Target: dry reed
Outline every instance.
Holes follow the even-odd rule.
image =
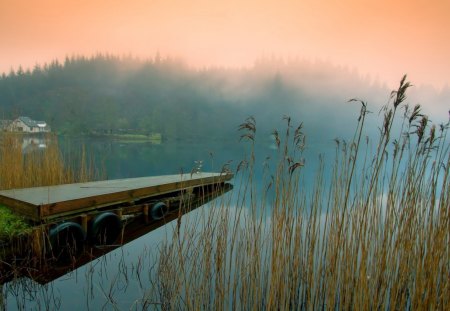
[[[276,168],[264,172],[264,191],[257,191],[255,184],[255,157],[253,146],[256,136],[256,121],[251,117],[241,126],[242,138],[250,141],[251,147],[249,158],[238,166],[237,188],[234,195],[217,201],[195,221],[185,221],[174,232],[174,239],[161,246],[157,277],[148,300],[166,310],[221,310],[228,309],[259,310],[314,310],[318,309],[339,310],[356,310],[425,309],[448,310],[450,306],[450,229],[450,155],[447,135],[449,124],[441,124],[438,129],[421,114],[419,105],[411,111],[404,103],[409,85],[405,76],[384,109],[383,121],[375,150],[368,138],[364,141],[364,124],[367,114],[367,104],[361,101],[361,111],[354,137],[348,142],[336,140],[336,156],[331,169],[326,169],[322,158],[313,189],[309,191],[303,189],[302,169],[305,163],[302,158],[305,142],[301,124],[294,132],[290,118],[286,117],[286,132],[282,138],[276,130],[274,136],[279,152]],[[395,122],[400,122],[399,132],[393,132]],[[403,117],[398,118],[402,106],[405,110]]]
[[[100,172],[94,168],[93,161],[87,160],[87,156],[83,148],[79,157],[79,163],[67,163],[63,157],[61,152],[55,135],[48,134],[44,137],[48,147],[30,152],[24,153],[22,149],[22,144],[23,134],[3,132],[0,136],[0,189],[4,190],[9,189],[52,185],[87,181],[99,178]]]
[[[23,147],[22,149],[24,134],[2,132],[0,135],[0,190],[52,185],[88,181],[98,179],[101,175],[99,171],[94,168],[93,160],[87,160],[87,156],[83,148],[78,156],[79,163],[72,162],[68,164],[63,157],[57,142],[57,136],[50,134],[45,135],[46,148],[36,148],[30,152],[24,152]],[[8,239],[20,234],[28,232],[29,226],[24,219],[12,213],[4,207],[0,205],[0,240]]]

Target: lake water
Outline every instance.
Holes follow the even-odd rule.
[[[164,241],[170,240],[175,224],[171,222],[79,268],[44,285],[38,283],[28,278],[22,277],[2,285],[2,300],[7,310],[71,310],[90,309],[94,310],[107,309],[142,309],[142,304],[149,295],[155,266],[159,249]],[[207,172],[212,171],[221,171],[224,165],[228,163],[230,169],[234,172],[241,161],[248,158],[251,150],[249,142],[241,142],[237,140],[219,141],[172,141],[155,144],[147,142],[130,142],[96,138],[61,137],[59,144],[66,158],[77,158],[83,146],[87,155],[93,159],[95,166],[100,168],[107,179],[186,173],[190,173],[193,169]],[[260,187],[263,179],[263,166],[269,157],[276,160],[277,152],[273,141],[268,138],[255,145],[256,161],[255,184]],[[44,140],[31,142],[27,140],[24,144],[24,152],[34,152],[45,147],[49,142]],[[187,219],[194,219],[205,209],[211,208],[211,204],[207,204],[187,214]],[[314,160],[319,152],[319,145],[314,145],[303,154]],[[313,177],[317,168],[316,163],[308,163],[305,175]],[[232,182],[237,188],[239,181],[238,175]],[[224,196],[233,196],[232,191]],[[332,142],[327,145],[333,147]]]
[[[161,289],[154,284],[160,251],[164,249],[165,242],[171,242],[177,222],[172,221],[109,253],[90,262],[66,274],[55,271],[58,277],[48,282],[39,283],[29,278],[20,277],[1,285],[0,306],[4,305],[7,310],[78,310],[82,309],[101,310],[138,310],[159,307],[152,297],[159,296],[153,292]],[[188,175],[191,171],[220,172],[226,163],[232,172],[236,172],[243,160],[251,161],[252,141],[239,142],[238,139],[198,141],[164,141],[160,143],[118,141],[109,139],[78,137],[60,137],[59,144],[67,159],[77,160],[84,148],[96,167],[100,168],[105,178],[111,179],[184,173]],[[292,160],[303,162],[301,191],[309,192],[313,187],[319,166],[319,154],[323,157],[325,176],[329,176],[329,170],[335,159],[335,144],[332,139],[308,140],[305,151],[296,150],[297,157]],[[258,140],[254,145],[254,171],[252,185],[257,191],[255,200],[261,200],[258,196],[266,186],[279,161],[288,162],[282,152],[278,151],[274,140],[269,137]],[[215,210],[220,201],[231,202],[229,213],[237,213],[233,205],[241,187],[241,174],[237,174],[231,182],[234,189],[213,201],[194,210],[183,217],[183,223],[193,222],[199,219],[205,219],[203,215]],[[24,153],[44,150],[49,141],[28,141],[24,142]],[[266,218],[262,227],[268,228],[271,220]],[[263,209],[268,208],[270,204],[257,204],[258,208]],[[382,203],[384,193],[380,190],[381,197],[374,198]],[[364,161],[365,147],[359,152]],[[320,231],[322,219],[322,213],[318,218]],[[389,177],[389,163],[384,171]],[[374,151],[373,147],[368,147],[370,156]],[[353,185],[363,180],[354,178]],[[247,207],[245,200],[241,198],[242,206]],[[295,188],[291,193],[298,194]],[[366,165],[370,168],[370,159]],[[330,188],[324,187],[325,193]],[[402,170],[404,162],[399,166]],[[387,149],[391,154],[393,149]]]

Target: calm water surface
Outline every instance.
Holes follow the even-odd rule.
[[[142,303],[150,295],[151,281],[161,243],[171,238],[174,226],[173,221],[79,268],[44,285],[39,284],[29,278],[20,278],[2,285],[2,298],[7,310],[47,310],[118,309],[122,310],[135,309],[142,309]],[[108,179],[184,173],[189,173],[194,169],[205,171],[221,171],[224,164],[228,163],[233,172],[241,160],[248,158],[251,144],[234,141],[183,142],[177,141],[154,144],[146,142],[136,143],[95,138],[60,138],[60,146],[67,157],[78,157],[82,146]],[[269,157],[274,159],[278,156],[273,143],[268,139],[255,146],[257,156],[256,165],[262,167],[256,171],[255,180],[258,185],[262,179],[262,168]],[[321,145],[312,145],[304,155],[313,162],[317,160]],[[308,169],[305,173],[306,178],[314,178],[318,163],[308,163]],[[208,204],[189,213],[188,217],[194,218],[205,209],[212,207]],[[235,178],[232,182],[236,189],[239,178]],[[40,148],[46,148],[42,144],[36,144]],[[333,147],[328,141],[326,146]],[[234,195],[232,191],[225,195]]]

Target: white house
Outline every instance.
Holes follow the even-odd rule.
[[[26,117],[22,116],[12,121],[6,121],[6,123],[4,119],[3,123],[5,124],[3,128],[7,131],[15,132],[38,133],[46,132],[50,132],[50,127],[43,121],[35,121],[28,117]]]

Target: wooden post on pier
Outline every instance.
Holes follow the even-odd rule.
[[[143,212],[145,223],[148,223],[149,221],[149,206],[148,204],[144,204],[143,208]]]
[[[117,210],[116,211],[116,215],[120,218],[122,218],[123,214],[123,209],[121,208]]]
[[[43,226],[36,226],[38,227],[34,227],[31,236],[32,239],[31,244],[32,249],[33,257],[34,258],[38,260],[42,258],[43,258],[45,249],[44,231]]]
[[[81,216],[80,214],[81,222],[81,227],[83,228],[84,232],[88,232],[88,218],[86,214],[82,214]]]

